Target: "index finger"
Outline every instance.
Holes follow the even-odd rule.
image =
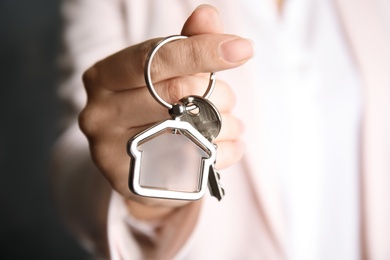
[[[172,42],[165,45],[157,52],[153,60],[151,74],[153,82],[157,82],[175,77],[199,73],[224,70],[233,68],[241,65],[253,56],[253,46],[251,41],[234,35],[218,34],[205,34],[193,36],[182,40]],[[135,45],[131,46],[110,56],[103,60],[97,63],[85,73],[83,79],[86,86],[91,85],[113,91],[120,91],[140,87],[145,85],[144,78],[144,72],[145,62],[149,52],[161,39],[154,39]]]

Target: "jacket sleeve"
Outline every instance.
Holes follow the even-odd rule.
[[[143,258],[147,252],[162,256],[175,255],[187,241],[195,224],[200,208],[200,203],[195,203],[178,210],[156,228],[158,232],[157,241],[150,246],[143,236],[135,233],[133,228],[125,223],[125,219],[114,217],[121,215],[117,212],[123,212],[124,203],[114,203],[112,188],[92,162],[89,151],[88,142],[79,129],[77,121],[77,116],[86,103],[86,96],[81,78],[83,72],[97,61],[127,46],[126,18],[122,9],[123,1],[117,0],[68,0],[63,2],[62,9],[64,31],[63,36],[64,50],[60,58],[60,66],[62,70],[63,79],[59,91],[59,95],[64,103],[66,110],[63,122],[64,131],[59,138],[53,150],[52,170],[52,184],[54,196],[61,215],[70,229],[86,249],[96,256],[117,258],[134,259]],[[124,243],[128,243],[121,247],[126,248],[128,252],[121,252],[119,257],[117,252],[113,252]],[[119,242],[113,245],[115,241]]]
[[[62,80],[59,90],[59,95],[64,104],[65,112],[62,123],[63,131],[56,143],[53,152],[51,181],[52,180],[53,193],[61,215],[71,230],[86,249],[96,255],[108,255],[108,248],[106,227],[107,217],[107,211],[111,190],[110,186],[92,162],[89,152],[88,142],[78,127],[77,118],[86,101],[86,95],[81,78],[83,72],[97,61],[124,47],[123,27],[119,7],[119,1],[111,0],[90,1],[86,0],[67,0],[62,2],[63,34],[62,32],[63,50],[59,58],[59,64],[62,74]]]

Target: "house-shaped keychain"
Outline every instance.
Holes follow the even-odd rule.
[[[131,158],[131,164],[129,178],[129,187],[132,192],[138,195],[146,197],[187,200],[198,200],[203,196],[207,188],[208,177],[210,168],[216,160],[216,150],[214,145],[201,134],[190,123],[183,121],[170,119],[164,121],[145,130],[129,140],[128,147],[128,153]]]

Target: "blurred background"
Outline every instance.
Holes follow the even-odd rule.
[[[0,103],[0,226],[0,259],[88,259],[87,254],[75,241],[62,224],[57,213],[50,194],[49,179],[49,165],[51,149],[59,133],[59,124],[63,109],[57,95],[57,88],[59,80],[59,73],[56,62],[60,49],[61,20],[60,13],[60,0],[0,0],[0,82],[1,86]]]

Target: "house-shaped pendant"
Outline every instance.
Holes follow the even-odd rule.
[[[216,157],[216,151],[215,146],[194,128],[190,123],[183,121],[170,119],[166,120],[143,131],[129,140],[128,147],[128,153],[131,158],[131,163],[129,177],[129,189],[135,194],[146,197],[185,200],[197,200],[201,198],[207,189],[207,185],[210,166],[214,164]],[[170,179],[169,183],[165,183],[164,179]]]

